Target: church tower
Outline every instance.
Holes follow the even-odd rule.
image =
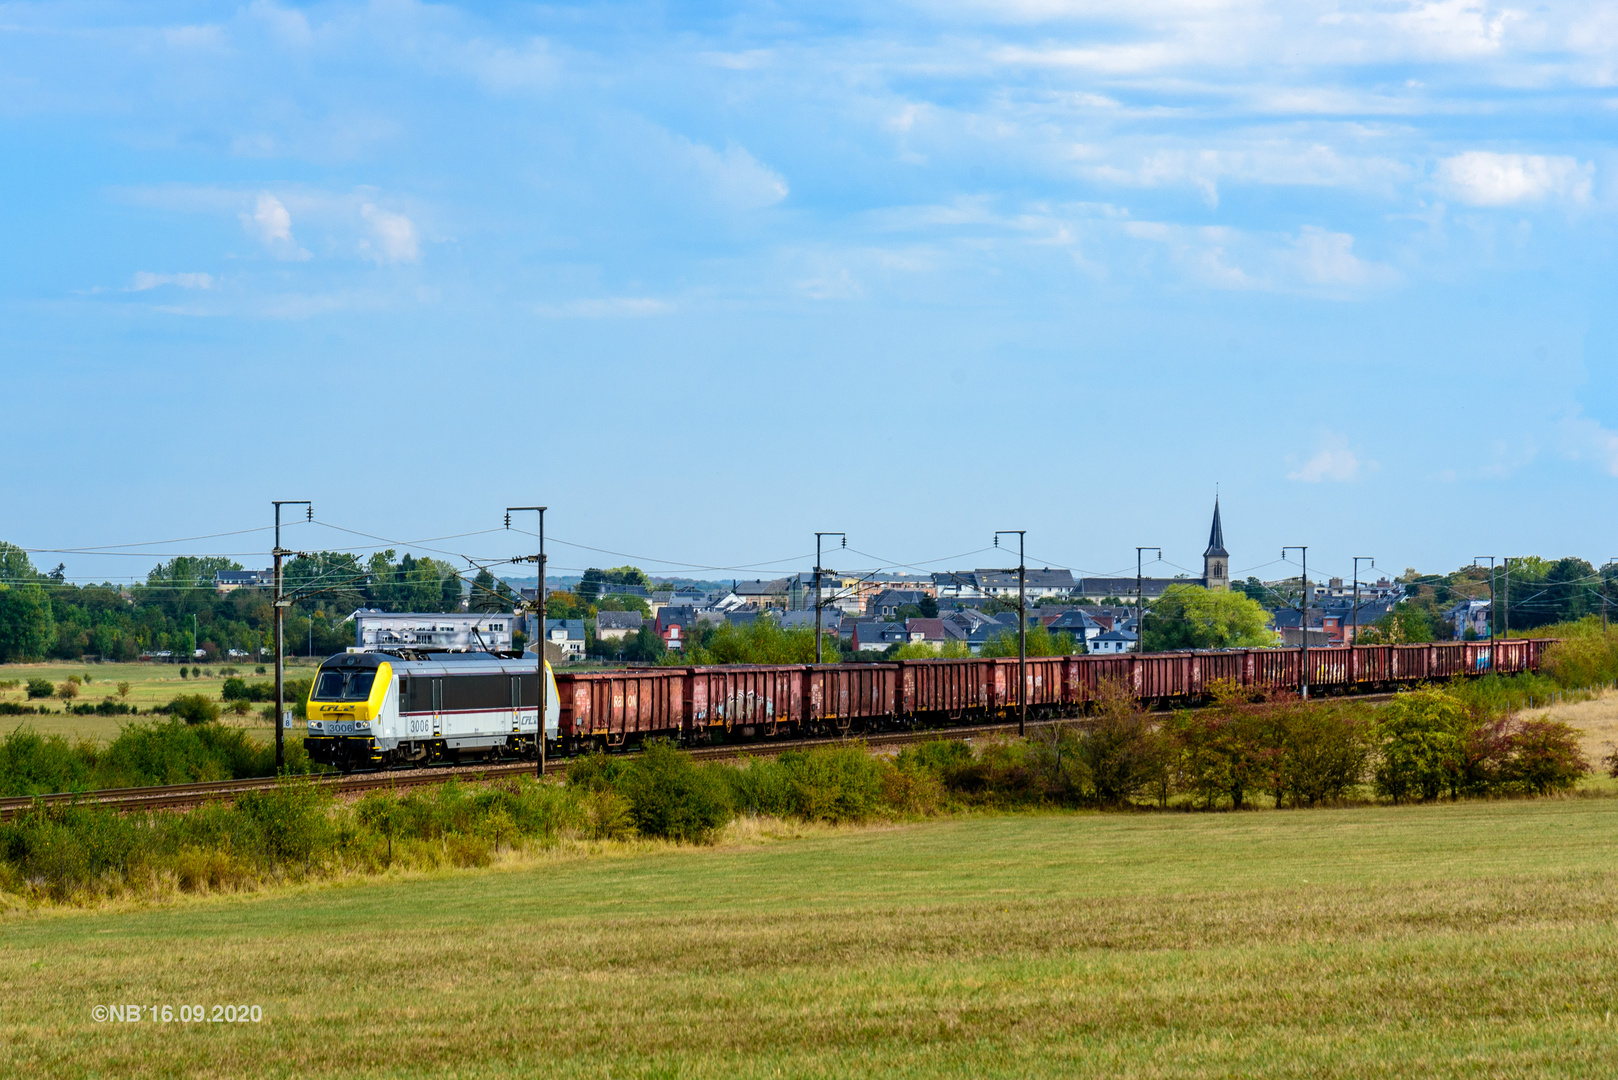
[[[1223,543],[1222,526],[1217,496],[1210,534],[1209,545],[1204,554],[1204,575],[1203,584],[1209,590],[1228,591],[1230,585],[1228,561],[1228,554]]]

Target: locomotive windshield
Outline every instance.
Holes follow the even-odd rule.
[[[375,670],[358,670],[350,671],[328,670],[321,673],[312,696],[316,701],[348,701],[365,700],[369,698],[376,676]]]

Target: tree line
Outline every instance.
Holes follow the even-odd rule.
[[[273,651],[273,609],[270,588],[245,587],[222,593],[215,584],[216,573],[243,569],[237,562],[217,557],[176,557],[151,569],[144,582],[123,589],[110,583],[77,585],[65,581],[60,573],[41,573],[22,549],[0,540],[0,663],[93,657],[129,662],[145,653],[165,652],[188,661],[199,648],[210,661],[232,651],[253,656]],[[287,652],[329,656],[353,643],[354,632],[348,616],[358,608],[436,612],[458,610],[470,584],[475,603],[499,602],[507,611],[516,598],[485,571],[470,583],[450,563],[386,550],[363,560],[348,552],[320,552],[294,557],[284,565],[284,585],[293,602],[285,619]]]

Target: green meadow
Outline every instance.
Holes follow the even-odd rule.
[[[1618,859],[1618,799],[1576,798],[1264,813],[1064,813],[959,817],[906,825],[845,829],[741,821],[710,848],[639,843],[511,854],[491,868],[363,879],[254,894],[181,899],[159,906],[15,911],[0,922],[0,976],[6,988],[0,1074],[40,1076],[1075,1077],[1611,1076],[1618,1067]],[[92,1008],[117,1003],[261,1007],[258,1023],[95,1023]]]

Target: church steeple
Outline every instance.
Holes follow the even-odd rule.
[[[1228,553],[1224,547],[1221,518],[1218,498],[1217,496],[1210,532],[1209,545],[1204,554],[1204,586],[1210,590],[1225,591],[1229,589]]]

